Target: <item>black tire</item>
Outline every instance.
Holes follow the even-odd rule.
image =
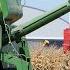
[[[1,60],[0,63],[0,70],[3,70],[3,66]]]

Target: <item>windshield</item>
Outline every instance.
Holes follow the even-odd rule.
[[[23,15],[22,19],[15,23],[14,24],[18,26],[22,24],[25,26],[29,24],[27,23],[26,25],[26,22],[28,22],[32,20],[34,18],[44,13],[52,10],[60,6],[66,2],[68,1],[66,0],[22,0],[21,3],[23,6]],[[51,23],[53,24],[48,23],[50,24],[48,24],[43,27],[42,27],[39,29],[27,35],[27,38],[45,38],[47,35],[48,39],[50,37],[63,37],[63,33],[64,27],[65,29],[68,25],[69,21],[69,13],[66,14],[57,19],[52,22]],[[56,26],[57,30],[54,29]],[[50,31],[51,30],[53,31]],[[59,31],[61,32],[58,32]],[[57,32],[59,33],[56,33]]]

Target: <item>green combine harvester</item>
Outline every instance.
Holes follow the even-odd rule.
[[[31,59],[30,56],[28,46],[29,46],[26,39],[25,35],[26,35],[39,28],[45,25],[45,24],[49,24],[48,23],[53,21],[54,20],[67,13],[70,11],[70,0],[67,1],[67,3],[65,3],[59,7],[48,13],[47,12],[44,14],[38,17],[37,17],[31,21],[27,23],[29,23],[29,25],[24,26],[24,25],[17,27],[16,27],[12,29],[11,24],[12,26],[12,22],[13,23],[19,19],[23,16],[21,2],[21,0],[0,0],[0,69],[3,70],[32,70],[32,67],[30,59]]]

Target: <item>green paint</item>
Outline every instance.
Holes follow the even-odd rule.
[[[54,20],[67,13],[70,11],[70,5],[69,7],[68,3],[66,3],[64,4],[58,8],[48,13],[46,13],[36,18],[29,22],[27,22],[31,24],[24,26],[23,26],[19,28],[20,27],[18,27],[10,32],[12,33],[11,35],[11,39],[12,41],[16,40],[14,41],[18,40],[20,42],[18,43],[17,43],[19,51],[18,50],[19,55],[16,54],[16,55],[11,52],[10,51],[6,53],[7,52],[4,52],[0,51],[1,53],[0,52],[1,57],[0,60],[7,63],[8,64],[12,64],[17,67],[15,68],[18,70],[32,70],[32,68],[30,58],[29,50],[27,41],[25,37],[23,38],[21,38],[21,37],[26,35],[31,32],[45,25],[45,24],[49,24],[48,23],[53,21]],[[14,5],[9,6],[11,5],[10,4],[12,0],[0,0],[0,15],[4,15],[0,17],[0,19],[2,23],[3,24],[2,20],[3,22],[3,17],[6,18],[10,15],[11,11],[12,13],[13,14],[12,10],[13,11],[16,13],[19,11],[16,12],[15,11],[18,9],[16,8],[18,6],[16,5],[16,7],[10,8]],[[2,35],[1,37],[1,33],[2,34],[0,31],[0,48],[1,46],[2,47],[1,50],[3,47],[4,44],[5,46],[6,42],[8,45],[8,38],[6,33],[4,31],[3,34],[5,34],[5,36]],[[11,3],[15,5],[16,3],[16,0]],[[16,38],[16,33],[15,35],[16,31],[19,38]],[[1,45],[1,42],[3,38],[3,44],[2,46]],[[8,46],[11,47],[13,46]],[[18,10],[20,11],[22,10]],[[19,33],[18,31],[19,29]]]
[[[0,24],[0,50],[2,47],[2,29]]]
[[[3,13],[3,17],[6,18],[8,15],[8,11],[7,0],[0,0],[0,11],[1,9],[0,13],[1,11]]]

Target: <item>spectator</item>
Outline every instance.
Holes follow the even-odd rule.
[[[44,40],[43,45],[43,47],[48,47],[49,45],[49,41],[48,40]]]

